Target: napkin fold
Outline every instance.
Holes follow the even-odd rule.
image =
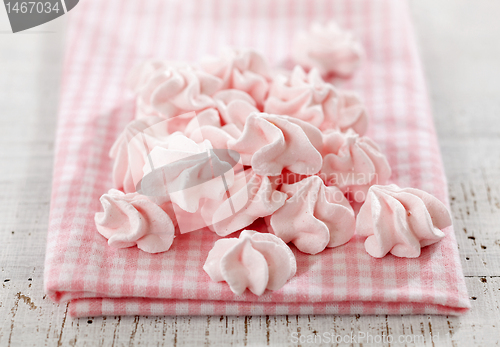
[[[82,2],[69,14],[58,126],[51,207],[45,266],[45,291],[54,302],[70,301],[69,312],[73,316],[124,315],[231,315],[318,314],[462,314],[470,308],[453,228],[445,228],[446,237],[436,244],[423,248],[421,256],[415,259],[399,258],[389,255],[381,259],[372,258],[364,250],[363,239],[355,236],[348,244],[313,255],[304,254],[293,248],[297,258],[297,274],[281,289],[258,297],[247,291],[241,296],[233,295],[226,283],[213,283],[201,267],[217,238],[212,232],[195,232],[176,237],[170,251],[158,254],[148,254],[135,248],[117,249],[109,247],[106,239],[97,232],[94,222],[94,213],[101,210],[99,197],[112,187],[112,162],[108,155],[111,145],[134,115],[134,99],[126,87],[126,76],[134,65],[152,57],[170,60],[198,61],[207,54],[215,55],[223,46],[254,47],[269,58],[273,66],[288,66],[292,36],[314,21],[334,20],[357,36],[366,50],[366,59],[352,79],[333,81],[337,85],[358,92],[367,105],[371,122],[368,135],[376,141],[387,156],[393,171],[391,181],[402,187],[409,186],[425,190],[447,204],[447,186],[407,3],[401,0],[271,1],[212,1],[151,0],[147,1],[87,0]]]

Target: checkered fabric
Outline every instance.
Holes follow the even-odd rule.
[[[361,68],[352,79],[338,82],[341,87],[358,91],[368,107],[371,123],[368,135],[380,144],[393,169],[392,182],[425,190],[447,203],[447,187],[407,3],[401,0],[236,1],[224,0],[197,1],[173,0],[124,1],[116,0],[84,0],[69,15],[58,127],[50,220],[45,267],[45,291],[56,302],[70,301],[71,316],[125,315],[226,315],[323,314],[462,314],[470,308],[453,230],[445,229],[446,236],[440,243],[424,248],[418,259],[403,259],[388,255],[381,259],[372,258],[365,252],[362,238],[355,237],[348,244],[313,255],[303,254],[292,247],[297,257],[298,273],[280,290],[266,293],[259,297],[247,292],[240,296],[233,295],[226,283],[213,283],[201,267],[218,236],[208,232],[196,232],[176,237],[170,252],[150,255],[135,248],[117,249],[109,247],[106,239],[97,232],[93,215],[102,209],[98,198],[111,187],[112,162],[108,156],[110,146],[134,115],[134,98],[126,88],[126,75],[134,65],[149,58],[196,61],[208,54],[215,55],[225,46],[254,47],[270,59],[273,66],[287,66],[292,36],[299,30],[307,28],[312,21],[334,20],[357,35],[366,49],[366,58]]]

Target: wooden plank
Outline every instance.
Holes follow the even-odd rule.
[[[0,344],[10,341],[12,345],[25,346],[37,342],[41,344],[69,346],[101,345],[106,346],[164,342],[168,345],[179,346],[189,346],[200,343],[218,345],[274,345],[283,342],[292,342],[292,333],[297,333],[297,337],[318,335],[324,337],[326,332],[330,336],[359,336],[360,332],[370,336],[392,336],[396,342],[401,335],[405,339],[420,340],[425,346],[440,345],[479,345],[488,346],[498,340],[500,316],[499,277],[474,277],[466,278],[473,306],[470,314],[464,317],[440,316],[311,316],[271,316],[237,317],[214,316],[204,317],[147,317],[143,316],[115,317],[96,317],[73,319],[67,316],[67,310],[65,305],[58,306],[41,296],[41,287],[37,287],[25,279],[13,280],[3,286],[2,295],[3,326],[8,329],[3,330]]]

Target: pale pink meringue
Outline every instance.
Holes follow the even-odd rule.
[[[174,238],[175,226],[170,216],[160,207],[146,197],[137,193],[125,194],[119,190],[111,189],[108,193],[103,195],[100,200],[105,212],[99,212],[95,214],[95,221],[98,232],[108,239],[109,246],[117,248],[124,248],[136,246],[143,251],[150,253],[156,253],[168,251],[171,246]]]
[[[297,119],[285,116],[272,115],[264,113],[253,113],[248,116],[242,135],[238,139],[228,141],[228,148],[240,154],[244,165],[251,165],[255,173],[262,176],[279,176],[284,168],[292,172],[300,174],[315,174],[321,169],[322,161],[321,155],[317,148],[321,142],[321,133],[311,125]]]
[[[368,128],[369,122],[366,108],[359,97],[355,92],[343,90],[338,90],[337,107],[337,112],[335,117],[325,118],[325,120],[320,126],[320,130],[326,130],[338,127],[341,131],[345,132],[351,129],[359,135],[364,135]]]
[[[307,74],[300,66],[296,66],[290,76],[279,75],[274,78],[269,94],[264,106],[264,111],[270,113],[291,116],[305,121],[323,130],[330,129],[338,129],[344,131],[351,128],[361,135],[367,131],[368,121],[366,110],[356,95],[351,92],[339,91],[332,84],[324,82],[317,69],[313,69]]]
[[[221,79],[213,75],[200,70],[195,69],[187,64],[176,64],[169,62],[154,61],[148,62],[137,68],[132,77],[130,84],[137,96],[137,105],[136,118],[151,115],[161,116],[165,118],[170,118],[191,111],[200,111],[210,107],[214,107],[215,104],[211,96],[220,89],[222,83]]]
[[[238,238],[221,239],[215,242],[214,246],[209,253],[203,268],[213,281],[218,282],[225,281],[235,295],[241,295],[247,288],[256,295],[262,295],[266,289],[279,291],[296,272],[296,259],[289,247],[279,238],[271,234],[258,232],[251,230],[243,230]]]
[[[212,109],[208,109],[201,112],[197,115],[193,112],[181,115],[168,119],[156,116],[152,116],[139,119],[130,122],[119,136],[113,145],[110,151],[110,157],[114,159],[113,174],[113,182],[116,189],[123,189],[126,193],[135,192],[138,184],[143,177],[143,169],[147,156],[154,146],[168,146],[169,136],[175,132],[182,131],[189,136],[194,132],[198,132],[195,136],[201,143],[204,139],[200,139],[200,129],[205,129],[206,126],[216,127],[220,127],[220,120],[217,111]],[[211,136],[220,139],[221,135],[216,136]]]
[[[341,191],[336,187],[332,186],[328,187],[318,176],[311,176],[293,184],[283,184],[280,190],[289,196],[283,207],[279,209],[268,219],[269,231],[282,239],[286,243],[291,242],[302,252],[310,254],[316,254],[322,251],[327,247],[336,247],[347,243],[355,233],[355,218],[353,210]]]
[[[156,196],[168,195],[169,199],[183,210],[190,213],[196,212],[200,205],[200,200],[207,198],[221,201],[228,188],[232,186],[234,177],[233,165],[239,158],[231,158],[229,152],[224,153],[225,157],[220,157],[220,152],[214,150],[210,142],[206,140],[201,143],[197,143],[179,132],[170,136],[168,145],[164,147],[158,146],[153,148],[144,167],[144,180],[151,183],[148,187],[148,192],[156,192]],[[153,177],[152,181],[146,180],[146,177]]]
[[[421,254],[421,248],[435,243],[442,239],[445,235],[442,230],[452,224],[450,213],[442,202],[428,193],[414,188],[400,188],[394,184],[385,186],[375,185],[369,189],[367,199],[361,208],[357,217],[356,228],[357,235],[368,236],[365,242],[365,249],[372,256],[378,258],[384,257],[389,252],[398,257],[416,258]]]
[[[263,55],[251,49],[226,49],[223,53],[221,57],[213,58],[206,58],[201,64],[203,70],[223,80],[222,85],[220,89],[237,89],[248,93],[256,102],[259,106],[263,104],[268,92],[272,74],[271,69],[267,60]]]
[[[252,169],[248,169],[235,175],[233,185],[229,190],[229,196],[225,198],[223,202],[215,200],[210,200],[206,201],[202,209],[202,214],[209,228],[221,236],[226,236],[251,224],[258,218],[269,216],[282,206],[287,198],[286,194],[276,190],[279,180],[275,177],[260,176],[254,173]]]
[[[258,112],[255,101],[253,99],[250,95],[242,91],[234,89],[229,89],[220,91],[213,96],[217,108],[223,121],[227,124],[234,124],[238,129],[243,130],[245,122],[250,113],[254,112]]]
[[[340,188],[344,193],[348,193],[350,197],[355,201],[360,202],[364,201],[369,187],[375,184],[385,184],[388,180],[391,174],[391,169],[385,156],[381,153],[379,148],[376,143],[367,137],[362,137],[350,130],[346,134],[334,131],[324,134],[323,164],[320,175],[328,185],[334,185]]]
[[[197,128],[193,130],[189,133],[185,132],[187,136],[191,139],[195,141],[196,143],[200,143],[206,140],[210,141],[214,149],[227,149],[228,147],[227,143],[231,140],[235,140],[241,136],[241,131],[233,124],[227,124],[221,127],[206,125]]]
[[[116,189],[122,189],[127,193],[135,192],[138,183],[143,176],[142,169],[145,163],[145,158],[149,152],[146,145],[149,144],[153,147],[166,142],[170,134],[169,125],[163,118],[152,116],[130,122],[116,140],[110,151],[110,157],[114,159],[113,174],[113,183]],[[143,140],[143,135],[146,139],[145,143]]]
[[[332,21],[325,26],[315,23],[310,28],[308,32],[301,32],[294,38],[292,46],[292,56],[295,62],[303,66],[308,69],[317,68],[321,74],[333,74],[345,77],[352,75],[359,65],[364,54],[362,46],[354,38],[351,34],[340,29],[337,24]]]

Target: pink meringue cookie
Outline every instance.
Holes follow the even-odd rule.
[[[290,76],[279,75],[274,79],[267,99],[264,106],[264,111],[275,114],[286,115],[303,120],[323,130],[334,129],[345,131],[351,127],[358,133],[363,134],[367,131],[368,119],[366,111],[359,98],[353,92],[339,91],[332,84],[324,82],[317,69],[313,68],[308,74],[300,66],[296,66]]]
[[[264,113],[253,113],[248,116],[242,135],[238,139],[228,141],[228,148],[240,153],[244,165],[251,165],[255,173],[262,176],[279,176],[284,168],[299,174],[315,174],[321,169],[322,157],[316,146],[321,142],[321,133],[311,125],[299,120],[284,116],[272,115]]]
[[[287,198],[286,194],[276,190],[279,181],[274,177],[260,176],[254,173],[252,169],[248,169],[235,175],[233,185],[229,190],[229,197],[225,198],[223,202],[212,200],[206,201],[202,209],[202,214],[210,229],[221,236],[226,236],[251,224],[259,218],[269,216],[282,206]]]
[[[137,113],[136,118],[152,115],[161,116],[165,118],[170,118],[191,111],[199,111],[216,106],[211,96],[220,89],[222,82],[219,78],[210,74],[194,68],[186,64],[173,64],[169,62],[152,61],[154,62],[149,62],[138,68],[132,79],[132,87],[137,96]]]
[[[262,105],[267,95],[272,74],[268,61],[264,56],[251,49],[226,49],[220,58],[207,58],[200,64],[203,70],[223,80],[222,85],[220,89],[237,89],[246,92],[256,101],[257,105]]]
[[[95,221],[98,232],[108,239],[109,246],[117,248],[124,248],[136,246],[143,251],[150,253],[166,252],[171,247],[174,237],[175,227],[171,217],[160,207],[146,197],[136,193],[126,194],[112,188],[108,193],[103,195],[100,200],[105,212],[99,212],[95,214]]]
[[[372,256],[378,258],[384,257],[389,252],[398,257],[416,258],[421,254],[421,248],[435,243],[442,239],[445,235],[442,230],[452,224],[450,213],[442,202],[428,193],[414,188],[400,188],[394,184],[385,186],[375,185],[369,189],[367,199],[361,208],[357,217],[356,230],[358,235],[368,237],[365,242],[365,249]]]
[[[225,160],[237,162],[237,159],[230,158],[230,152],[223,158],[219,158],[218,152],[214,151],[210,141],[206,140],[201,143],[197,143],[182,134],[178,133],[170,136],[168,146],[162,147],[158,146],[153,148],[144,167],[144,180],[148,182],[145,177],[152,177],[153,179],[147,190],[151,192],[158,192],[156,196],[168,195],[169,199],[186,212],[193,213],[197,211],[200,205],[200,200],[205,198],[221,200],[226,191],[233,183],[234,175],[233,164]]]
[[[168,130],[171,134],[175,132],[183,132],[186,136],[190,136],[192,132],[199,128],[203,126],[208,126],[221,127],[221,122],[219,114],[215,109],[210,108],[197,112],[191,112],[183,114],[167,119]]]
[[[222,118],[226,124],[234,124],[238,129],[243,130],[245,122],[250,113],[254,112],[258,112],[255,101],[253,99],[250,95],[242,91],[234,89],[230,89],[226,90],[222,90],[215,94],[213,98],[216,104],[216,106]]]
[[[334,185],[340,188],[344,193],[348,193],[350,197],[355,201],[360,202],[364,201],[369,187],[375,184],[385,184],[391,175],[391,169],[385,156],[381,153],[379,148],[376,143],[367,137],[362,137],[350,130],[344,134],[333,131],[324,135],[323,164],[320,175],[328,185]]]
[[[327,247],[336,247],[347,243],[355,233],[355,218],[353,210],[341,191],[336,186],[327,187],[319,176],[311,176],[293,184],[283,184],[280,190],[289,196],[283,207],[278,210],[268,219],[269,231],[282,239],[285,243],[291,242],[302,252],[310,254],[316,254],[322,251]]]
[[[168,147],[169,138],[174,132],[183,131],[190,137],[191,133],[207,126],[220,127],[220,120],[217,111],[212,109],[208,109],[201,112],[197,115],[193,112],[181,115],[168,119],[160,117],[154,116],[147,117],[135,120],[129,123],[114,143],[110,151],[110,157],[114,159],[113,174],[113,180],[115,188],[122,189],[127,193],[136,191],[136,188],[143,176],[143,169],[147,156],[152,148],[156,146]]]
[[[269,96],[266,101],[264,107],[265,112],[274,114],[287,115],[303,120],[317,127],[321,125],[326,118],[333,118],[337,108],[337,90],[330,84],[323,81],[317,69],[312,69],[308,74],[298,64],[293,70],[290,76],[280,75],[276,76],[273,81],[270,89]]]
[[[155,146],[166,143],[170,133],[169,125],[163,118],[153,116],[130,122],[116,140],[111,149],[109,155],[114,160],[113,173],[113,184],[118,189],[122,189],[127,193],[136,192],[136,187],[143,175],[142,171],[148,151],[146,145]],[[146,141],[142,141],[145,137]]]
[[[307,33],[303,32],[299,33],[294,39],[292,45],[292,56],[295,62],[303,66],[308,69],[317,68],[321,74],[333,74],[344,77],[352,75],[359,65],[364,54],[363,49],[359,42],[355,41],[353,37],[350,33],[342,31],[337,24],[331,21],[325,27],[315,22]]]
[[[338,128],[342,131],[345,132],[351,129],[361,136],[365,134],[368,128],[369,122],[366,108],[357,94],[354,92],[343,90],[338,90],[337,107],[337,111],[332,118],[326,118],[319,128],[322,130],[326,130],[334,128]]]
[[[207,125],[202,126],[196,129],[192,130],[188,136],[197,143],[200,143],[206,140],[210,141],[214,149],[227,149],[228,147],[227,143],[231,140],[234,140],[241,136],[241,131],[233,124],[226,124],[225,126],[219,127]]]
[[[279,238],[271,234],[258,232],[251,230],[243,230],[238,238],[221,239],[215,242],[214,247],[209,253],[203,268],[213,281],[218,282],[225,281],[235,295],[241,295],[247,288],[256,295],[262,295],[266,289],[273,290],[278,290],[284,286],[289,279],[296,274],[296,259],[289,247]]]

